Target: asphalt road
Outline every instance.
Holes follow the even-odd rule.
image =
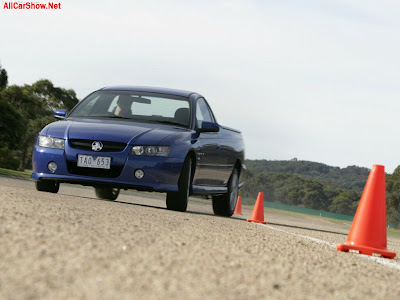
[[[140,193],[123,193],[116,202],[96,199],[93,189],[63,184],[58,195],[35,191],[33,182],[0,177],[0,299],[243,299],[255,298],[280,299],[400,299],[400,261],[398,257],[392,260],[336,251],[334,245],[345,241],[349,228],[348,224],[341,224],[315,218],[265,212],[266,225],[245,222],[252,212],[244,208],[244,215],[224,218],[214,216],[209,202],[191,200],[186,214],[166,210],[162,194]],[[388,239],[388,248],[400,255],[400,239]]]

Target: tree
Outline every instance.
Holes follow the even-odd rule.
[[[387,202],[387,220],[388,224],[391,224],[396,227],[400,227],[400,166],[398,166],[392,174],[386,176],[386,180]]]
[[[13,106],[6,102],[0,92],[0,144],[0,148],[6,147],[10,149],[14,149],[18,147],[24,132],[26,129],[26,124],[23,120],[21,114],[16,111]]]
[[[5,116],[4,120],[0,120],[0,139],[3,143],[8,142],[9,151],[13,151],[18,155],[20,162],[20,169],[24,170],[26,166],[30,166],[30,161],[28,155],[31,151],[35,138],[41,129],[47,124],[53,121],[52,110],[63,108],[70,110],[74,105],[78,103],[74,90],[67,90],[59,87],[55,87],[51,81],[44,79],[36,82],[32,85],[19,86],[15,85],[9,86],[0,92],[0,113]]]
[[[14,150],[20,161],[19,169],[24,170],[25,168],[25,162],[28,151],[28,145],[34,142],[29,136],[29,127],[31,121],[42,117],[47,114],[44,103],[34,93],[29,85],[20,86],[12,85],[2,91],[2,99],[19,115],[18,118],[22,124],[18,124],[13,128],[7,123],[7,128],[15,133],[17,133],[19,129],[23,133],[18,136],[18,142],[15,146],[10,148],[10,150]]]
[[[320,183],[315,181],[308,181],[305,186],[305,194],[303,200],[303,205],[306,207],[314,209],[327,209],[327,204],[328,200],[323,190],[323,184]]]
[[[0,167],[6,167],[12,169],[17,169],[19,164],[14,152],[11,150],[17,148],[21,140],[21,138],[27,125],[23,122],[22,117],[18,112],[6,99],[3,95],[3,91],[7,88],[8,82],[8,78],[7,71],[0,65],[0,137]]]
[[[55,87],[51,81],[43,79],[36,82],[31,86],[25,86],[26,92],[33,100],[35,104],[37,116],[34,118],[30,118],[28,122],[28,127],[25,133],[24,138],[25,143],[21,144],[21,150],[20,154],[21,162],[21,169],[25,169],[26,166],[30,166],[30,159],[27,158],[27,154],[31,152],[35,137],[44,126],[54,121],[52,114],[53,110],[63,108],[69,110],[73,108],[78,102],[75,92],[72,90],[67,90],[59,87]]]
[[[71,89],[68,90],[60,87],[55,87],[52,82],[46,79],[43,79],[36,82],[32,85],[32,92],[44,102],[46,106],[46,110],[51,111],[55,109],[63,108],[69,110],[71,110],[78,102],[75,91]]]
[[[42,116],[46,114],[47,112],[43,103],[40,98],[34,95],[32,90],[29,85],[20,86],[16,85],[13,85],[8,87],[2,91],[2,95],[3,99],[11,105],[21,116],[26,123],[30,119],[34,119]]]
[[[7,102],[3,99],[1,91],[0,94],[0,160],[0,167],[3,167],[11,169],[18,169],[19,165],[19,161],[16,157],[16,152],[11,150],[18,148],[21,142],[23,134],[26,129],[26,124],[23,120],[21,115]]]
[[[360,195],[356,192],[352,191],[345,191],[333,198],[332,204],[329,206],[329,210],[336,213],[350,215],[354,215],[358,205],[358,200],[360,199]]]
[[[8,84],[8,77],[7,72],[0,64],[0,91],[6,88]]]
[[[20,154],[21,162],[23,162],[23,166],[21,163],[20,169],[31,168],[32,162],[31,158],[28,154],[32,152],[35,139],[40,130],[48,124],[55,121],[53,116],[46,116],[35,119],[29,120],[28,123],[27,129],[24,135],[24,138],[21,145],[21,150]]]
[[[333,167],[320,163],[308,161],[281,161],[259,160],[246,160],[245,163],[247,167],[256,169],[259,171],[266,173],[281,173],[297,175],[303,178],[330,184],[348,190],[354,190],[362,192],[369,173],[369,169],[355,166],[350,166],[345,168]]]
[[[292,190],[289,194],[289,203],[290,205],[294,205],[296,206],[301,204],[302,203],[302,199],[304,196],[304,192],[300,191]]]
[[[303,205],[308,208],[317,209],[324,209],[325,207],[324,203],[325,197],[325,196],[322,191],[322,189],[315,190],[309,189],[307,189],[304,196],[303,201]]]

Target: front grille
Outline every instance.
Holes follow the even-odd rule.
[[[67,168],[69,173],[77,175],[108,178],[115,178],[119,176],[120,176],[121,172],[122,172],[123,166],[111,166],[110,169],[102,169],[92,168],[78,167],[76,162],[68,161],[67,162]]]
[[[126,143],[114,142],[105,141],[101,141],[103,145],[103,146],[102,150],[95,152],[121,152],[125,149],[127,145]],[[82,150],[90,151],[94,151],[92,149],[92,144],[94,140],[73,139],[68,140],[70,147]]]

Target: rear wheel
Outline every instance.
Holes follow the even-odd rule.
[[[192,161],[189,155],[185,160],[179,179],[178,184],[178,192],[176,193],[173,192],[167,193],[166,201],[167,209],[170,210],[185,212],[187,209],[190,188],[191,178]]]
[[[119,194],[120,190],[119,188],[97,188],[96,186],[95,190],[96,196],[101,199],[112,200],[116,200]]]
[[[59,190],[59,182],[54,181],[50,180],[41,180],[35,182],[36,188],[39,191],[54,193],[57,193]]]
[[[213,208],[214,214],[221,216],[225,216],[229,217],[232,216],[235,208],[238,196],[239,176],[239,171],[235,168],[232,173],[228,183],[228,193],[223,195],[217,196],[213,196],[212,199]]]

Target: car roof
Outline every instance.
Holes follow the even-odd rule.
[[[198,94],[198,93],[182,90],[157,87],[137,86],[130,86],[124,85],[126,86],[111,86],[105,87],[99,90],[110,90],[129,91],[144,92],[165,94],[181,96],[186,97],[190,97],[190,95],[195,94],[199,95]]]

